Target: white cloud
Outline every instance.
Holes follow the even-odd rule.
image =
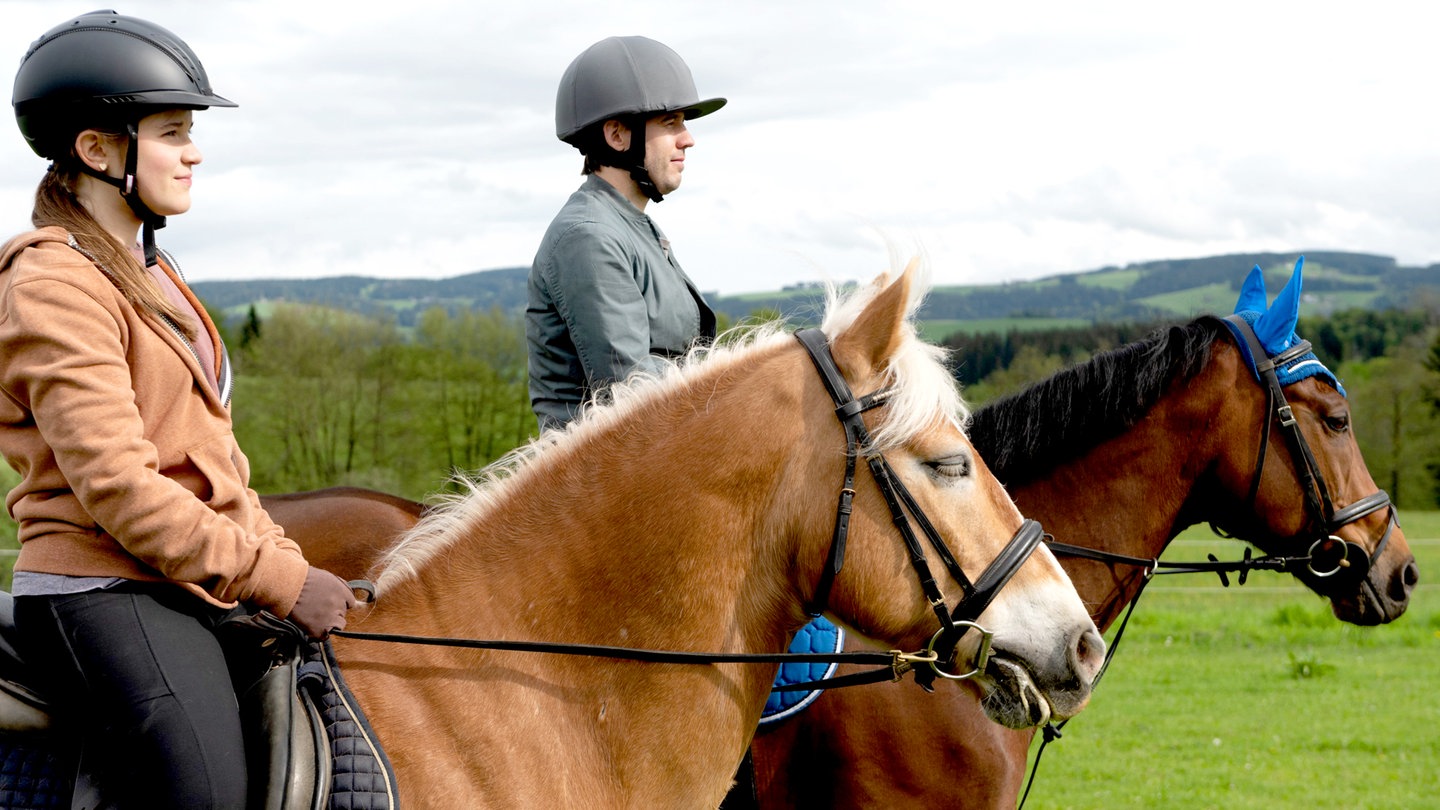
[[[1414,3],[1220,2],[1188,7],[1138,2],[973,4],[828,2],[691,4],[502,4],[431,0],[386,5],[228,0],[198,4],[133,0],[122,11],[169,26],[197,48],[218,91],[242,106],[199,115],[197,137],[208,159],[196,175],[196,208],[161,234],[194,279],[328,275],[443,276],[528,263],[549,219],[579,181],[577,154],[553,138],[553,98],[559,74],[580,50],[606,35],[642,33],[672,45],[691,63],[701,95],[725,95],[731,105],[692,126],[697,138],[682,190],[651,210],[701,289],[738,292],[817,278],[868,278],[888,264],[891,244],[913,245],[929,254],[937,283],[986,283],[1137,261],[1248,250],[1341,249],[1388,254],[1409,265],[1440,262],[1440,115],[1426,99],[1440,63]],[[0,138],[0,222],[25,227],[32,188],[43,167],[10,126]],[[4,1],[0,48],[16,64],[31,40],[94,3]]]

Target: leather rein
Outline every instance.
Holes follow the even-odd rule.
[[[846,663],[879,665],[874,669],[822,680],[776,686],[772,691],[793,691],[860,685],[885,680],[896,681],[913,669],[917,682],[929,690],[936,676],[960,681],[982,674],[988,662],[993,634],[975,621],[1043,540],[1044,533],[1037,521],[1025,520],[1004,549],[974,583],[968,579],[939,534],[883,456],[871,448],[863,414],[885,404],[893,391],[887,388],[857,399],[850,391],[834,361],[823,332],[809,328],[794,335],[806,349],[836,407],[846,438],[846,464],[830,549],[808,613],[816,617],[825,611],[833,584],[843,565],[855,490],[857,462],[862,453],[886,501],[926,597],[941,625],[922,652],[907,653],[897,650],[824,653],[704,653],[551,642],[467,639],[335,630],[332,635],[343,638],[421,645],[573,655],[673,664],[758,663]],[[942,593],[931,573],[912,520],[965,593],[953,612],[948,610]],[[954,656],[955,645],[973,628],[982,636],[969,671],[957,673],[942,669]],[[359,580],[349,583],[373,601],[373,584]]]

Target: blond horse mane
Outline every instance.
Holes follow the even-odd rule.
[[[549,431],[474,474],[457,474],[452,480],[458,492],[435,496],[425,517],[386,552],[375,566],[377,595],[413,577],[464,532],[464,528],[499,507],[512,487],[524,487],[540,468],[567,456],[590,438],[661,403],[670,396],[791,340],[782,320],[732,328],[712,346],[692,349],[684,358],[664,364],[659,374],[636,374],[610,388],[606,400],[589,402],[580,417],[562,430]],[[945,350],[920,341],[911,320],[928,288],[928,275],[922,263],[913,260],[905,272],[914,273],[901,347],[891,359],[886,375],[893,393],[885,410],[885,419],[872,434],[872,445],[881,451],[898,446],[912,436],[932,426],[937,418],[948,418],[964,426],[969,414],[956,382],[944,364]],[[867,305],[897,277],[887,273],[870,285],[843,293],[833,285],[826,285],[826,313],[820,327],[830,340],[847,329]]]

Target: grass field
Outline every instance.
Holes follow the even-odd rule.
[[[921,335],[927,342],[938,343],[958,332],[978,334],[1003,333],[1013,331],[1032,331],[1045,329],[1076,328],[1088,326],[1092,322],[1082,318],[1023,318],[1015,317],[965,320],[952,319],[946,320],[926,320],[919,323]]]
[[[1145,592],[1112,664],[1088,709],[1065,727],[1064,737],[1047,748],[1027,806],[1036,810],[1067,808],[1440,808],[1440,584],[1440,512],[1402,513],[1401,521],[1421,570],[1421,583],[1405,616],[1386,626],[1364,629],[1335,621],[1326,604],[1286,575],[1255,573],[1247,585],[1222,589],[1215,576],[1181,575],[1158,578]],[[1239,557],[1241,545],[1193,527],[1172,544],[1166,559],[1202,559],[1211,551],[1223,559]]]

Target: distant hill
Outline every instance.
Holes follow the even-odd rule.
[[[525,306],[528,267],[513,267],[477,272],[445,279],[383,279],[353,276],[298,280],[267,279],[197,282],[190,285],[209,307],[221,310],[232,316],[242,316],[251,304],[262,310],[268,305],[281,302],[314,304],[361,312],[380,312],[393,314],[402,325],[413,325],[419,313],[436,306],[522,312]]]
[[[1264,269],[1272,296],[1289,275],[1297,254],[1252,253],[1179,260],[1160,260],[1004,284],[936,287],[919,313],[931,336],[959,331],[985,332],[1016,328],[1040,328],[1114,321],[1141,321],[1231,310],[1245,273],[1257,263]],[[252,303],[262,311],[270,304],[283,301],[327,305],[356,311],[390,313],[403,325],[412,325],[421,311],[436,306],[524,311],[527,267],[514,267],[477,272],[446,279],[399,280],[351,277],[305,280],[263,280],[194,283],[194,290],[212,307],[240,317]],[[1400,309],[1424,295],[1440,296],[1440,264],[1423,267],[1401,267],[1393,258],[1370,254],[1320,251],[1305,253],[1305,315],[1320,315],[1342,309]],[[706,295],[713,307],[737,320],[760,310],[778,311],[796,322],[812,321],[823,307],[823,288],[816,283],[796,285],[777,291],[734,296]]]

